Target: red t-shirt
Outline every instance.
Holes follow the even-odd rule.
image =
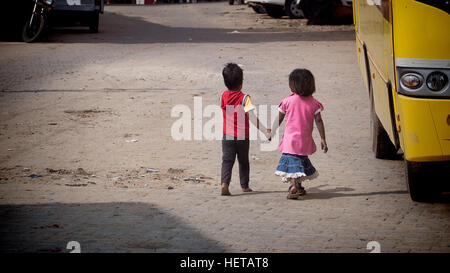
[[[224,91],[221,97],[221,106],[223,113],[223,134],[229,136],[248,139],[249,137],[249,121],[248,116],[244,110],[244,104],[246,95],[240,91]]]

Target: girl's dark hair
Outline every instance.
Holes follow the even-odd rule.
[[[227,63],[223,69],[222,73],[226,87],[230,90],[234,91],[238,89],[242,85],[243,81],[243,71],[237,64],[233,63]]]
[[[293,92],[297,93],[298,95],[306,97],[312,95],[315,91],[315,82],[313,74],[308,70],[306,69],[295,69],[290,73],[289,78],[289,83],[292,88],[293,88]]]

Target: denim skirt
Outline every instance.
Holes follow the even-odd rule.
[[[281,176],[283,181],[287,181],[290,178],[303,178],[303,180],[312,179],[316,177],[318,173],[312,164],[307,156],[283,153],[279,161],[277,169],[275,173],[276,175]]]

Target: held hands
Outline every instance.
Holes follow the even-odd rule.
[[[325,152],[323,153],[327,153],[328,149],[328,147],[325,139],[321,139],[321,149]]]
[[[267,129],[265,134],[268,140],[271,141],[271,137],[272,137],[271,133],[271,129]]]

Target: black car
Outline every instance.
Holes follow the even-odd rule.
[[[56,0],[56,4],[52,12],[52,22],[56,25],[70,25],[77,24],[83,26],[88,26],[90,31],[94,33],[98,32],[99,26],[99,14],[103,13],[104,7],[104,0]]]

